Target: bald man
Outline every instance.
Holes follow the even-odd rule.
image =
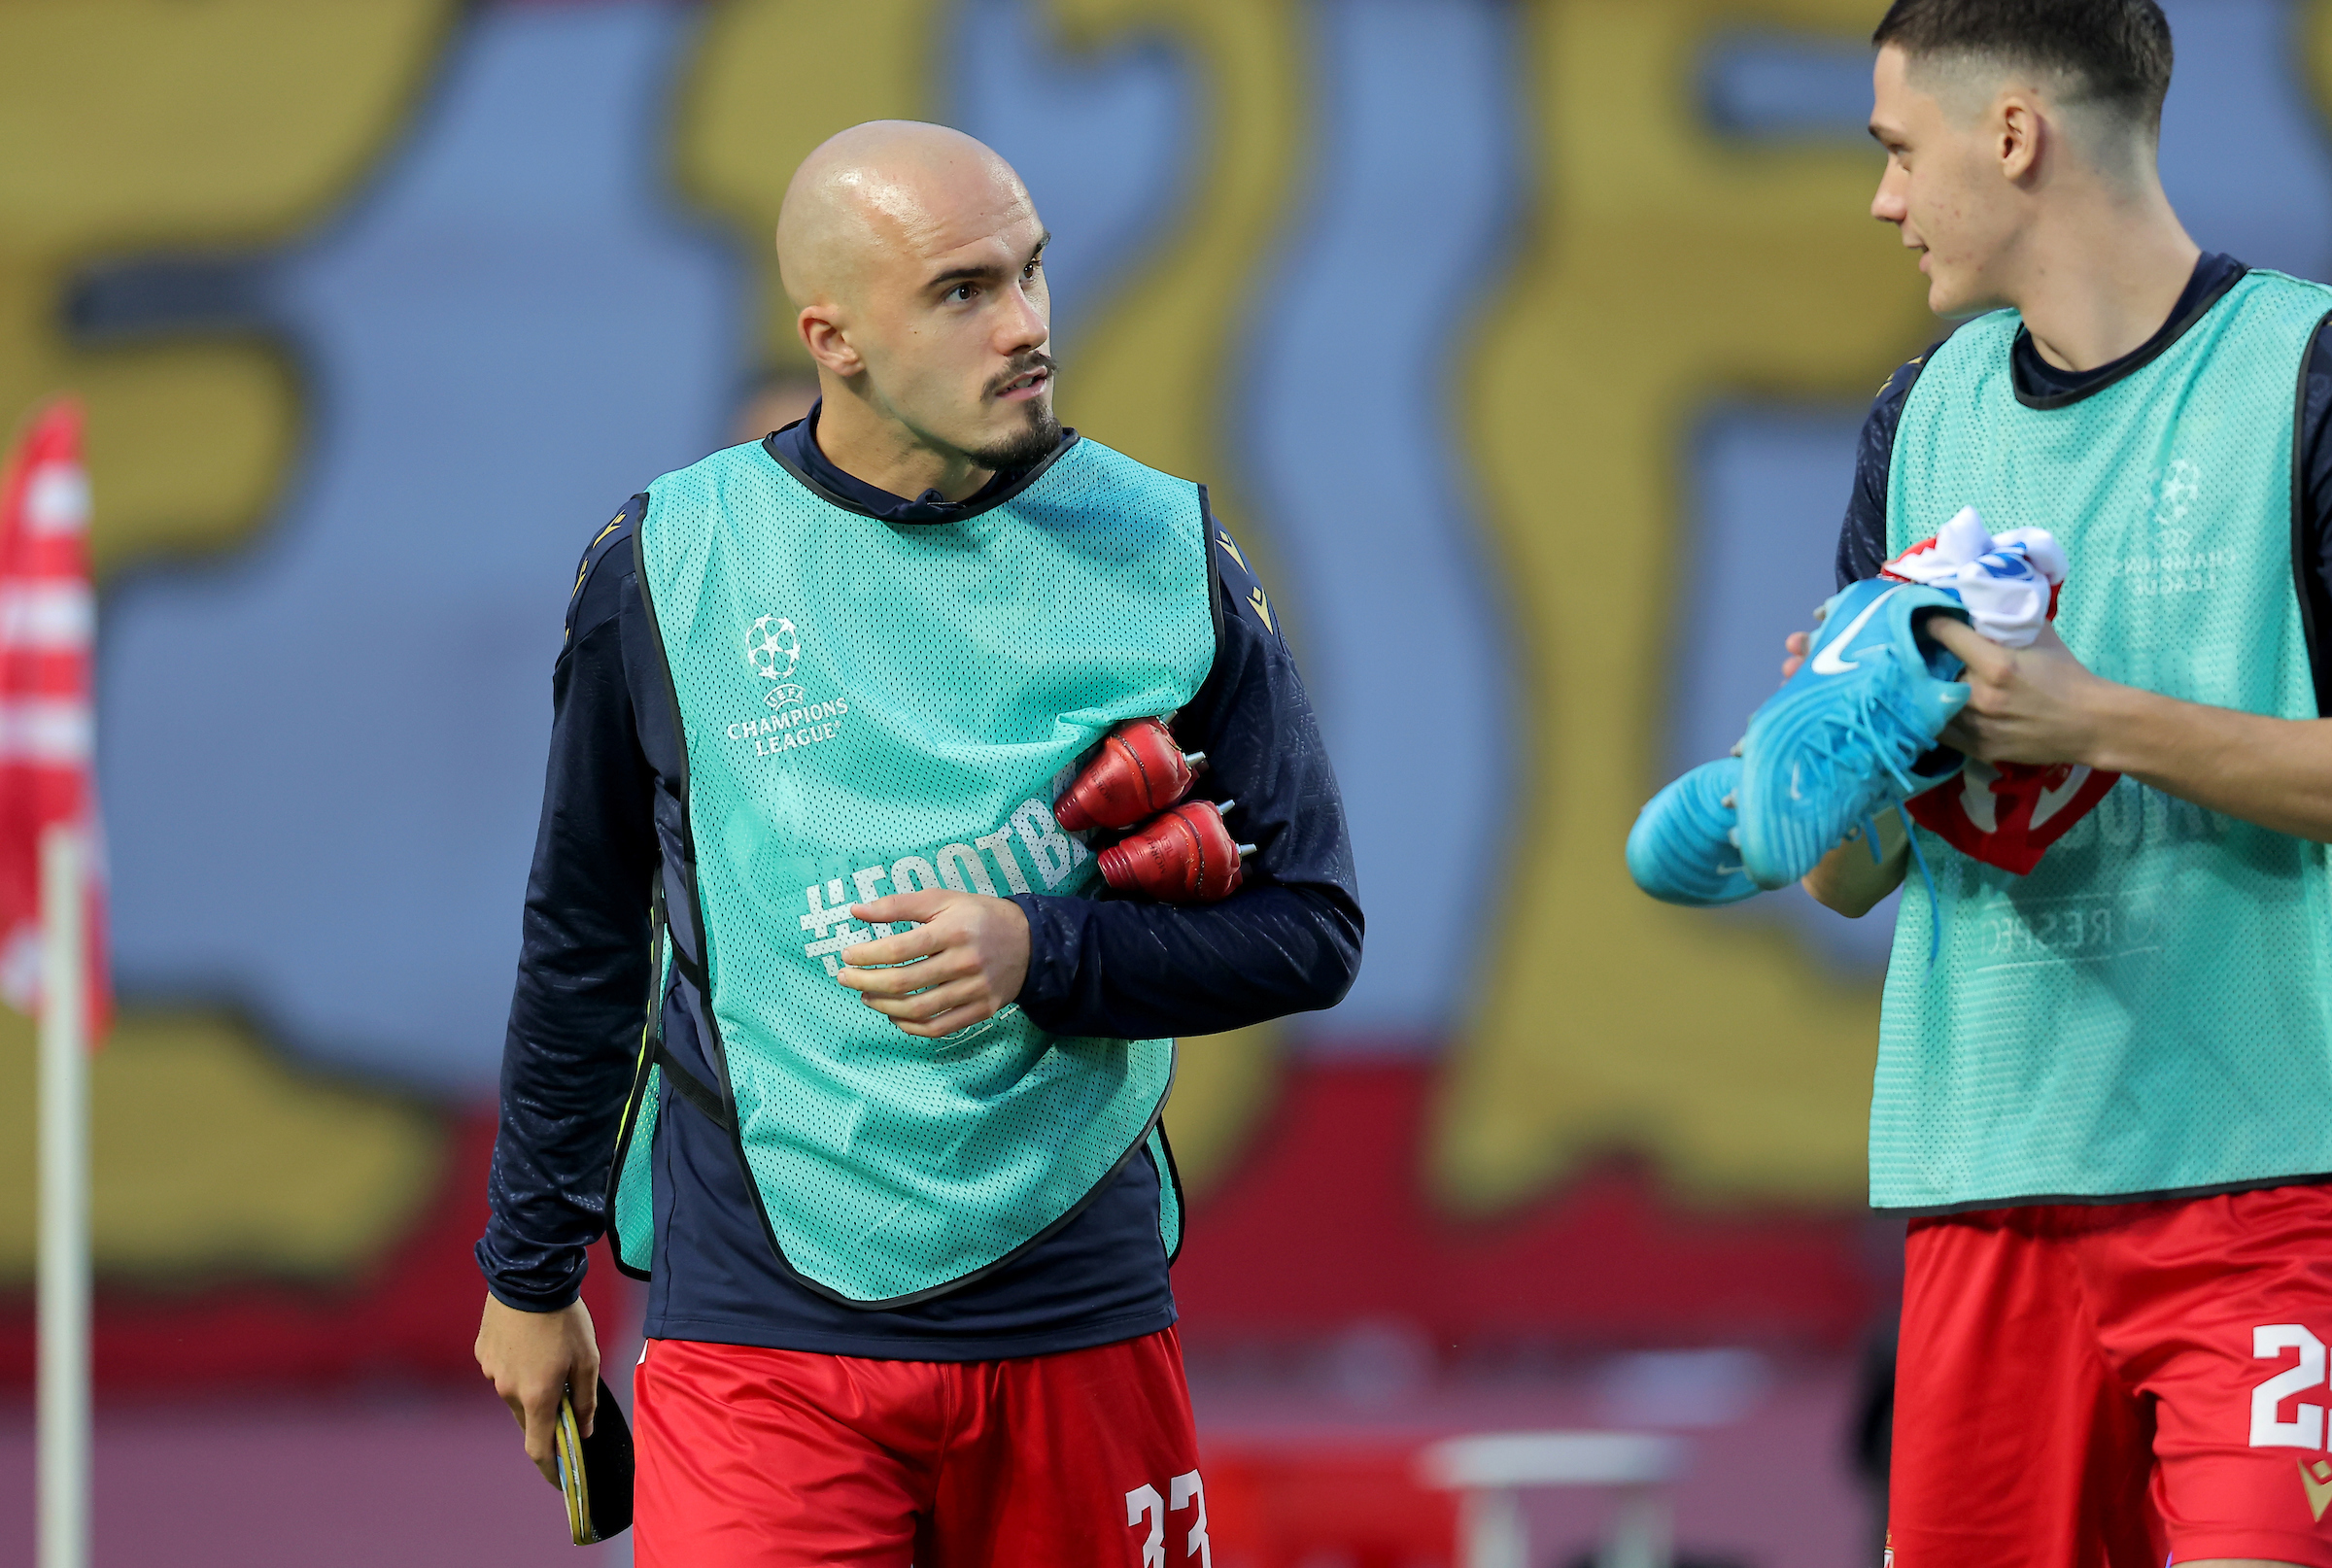
[[[795,173],[776,230],[781,273],[821,394],[805,419],[657,480],[596,531],[577,573],[553,683],[555,731],[505,1051],[478,1356],[548,1477],[561,1388],[589,1422],[599,1348],[578,1290],[588,1244],[605,1233],[618,1267],[649,1279],[645,1351],[635,1375],[637,1561],[697,1567],[1207,1564],[1206,1510],[1168,1280],[1183,1208],[1158,1115],[1173,1074],[1173,1036],[1224,1031],[1338,1001],[1356,971],[1362,926],[1339,796],[1268,597],[1197,486],[1080,438],[1054,418],[1045,227],[1013,170],[980,143],[939,126],[876,121],[837,135]],[[1088,843],[1057,827],[1050,803],[1101,736],[1120,720],[1161,714],[1212,764],[1199,788],[1257,848],[1242,890],[1217,904],[1173,907],[1107,895]]]

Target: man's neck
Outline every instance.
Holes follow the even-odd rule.
[[[2093,201],[2067,204],[2052,215],[2049,225],[2030,232],[2010,295],[2044,360],[2060,369],[2084,372],[2109,363],[2140,348],[2164,325],[2192,276],[2201,255],[2155,184],[2126,195],[2101,190]]]
[[[822,388],[822,402],[813,434],[818,449],[836,466],[855,478],[903,498],[915,499],[934,490],[946,501],[961,501],[981,490],[994,471],[977,466],[964,454],[934,449],[894,419],[878,413],[848,389],[829,384]]]

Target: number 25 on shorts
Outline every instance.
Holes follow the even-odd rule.
[[[2251,1396],[2249,1441],[2251,1447],[2286,1447],[2321,1450],[2325,1446],[2324,1407],[2318,1403],[2297,1403],[2292,1419],[2279,1419],[2281,1404],[2296,1395],[2324,1389],[2327,1385],[2327,1356],[2325,1343],[2301,1324],[2261,1325],[2253,1329],[2253,1358],[2280,1360],[2285,1352],[2298,1351],[2298,1362],[2256,1384]]]
[[[2283,1401],[2327,1387],[2327,1355],[2324,1342],[2301,1324],[2260,1325],[2253,1330],[2253,1358],[2279,1360],[2287,1352],[2297,1351],[2297,1363],[2255,1384],[2251,1396],[2249,1443],[2252,1448],[2282,1447],[2320,1451],[2326,1447],[2327,1432],[2324,1406],[2304,1400],[2294,1405],[2290,1420],[2278,1418]],[[2299,1462],[2301,1480],[2313,1517],[2320,1523],[2332,1502],[2332,1461],[2303,1458]]]

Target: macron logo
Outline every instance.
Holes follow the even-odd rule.
[[[1810,663],[1815,673],[1824,676],[1837,675],[1859,667],[1857,662],[1840,660],[1837,652],[1850,644],[1869,621],[1903,585],[1900,585],[1886,591],[1869,603],[1842,631],[1817,651]]]

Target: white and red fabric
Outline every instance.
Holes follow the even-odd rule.
[[[2077,765],[1983,764],[1971,758],[1959,773],[1905,804],[1911,818],[1972,858],[2020,875],[2029,872],[2055,842],[2102,801],[2121,776]],[[2055,615],[2070,564],[2060,544],[2045,529],[2018,528],[1992,536],[1974,507],[1954,515],[1936,537],[1913,545],[1882,568],[1882,576],[1953,591],[1969,608],[1974,630],[2006,647],[2028,647]]]
[[[90,494],[83,453],[84,415],[78,401],[58,398],[36,413],[0,474],[0,996],[21,1012],[37,1012],[40,1003],[41,948],[40,844],[45,829],[61,822],[82,828],[87,850],[87,1040],[101,1040],[111,1010],[103,851],[93,769],[93,598],[88,543]]]
[[[2058,597],[2069,568],[2063,548],[2045,528],[2016,528],[1992,536],[1975,507],[1963,507],[1935,537],[1913,545],[1881,568],[1881,576],[1952,591],[1969,609],[1974,631],[2011,649],[2029,646],[2056,613]]]

